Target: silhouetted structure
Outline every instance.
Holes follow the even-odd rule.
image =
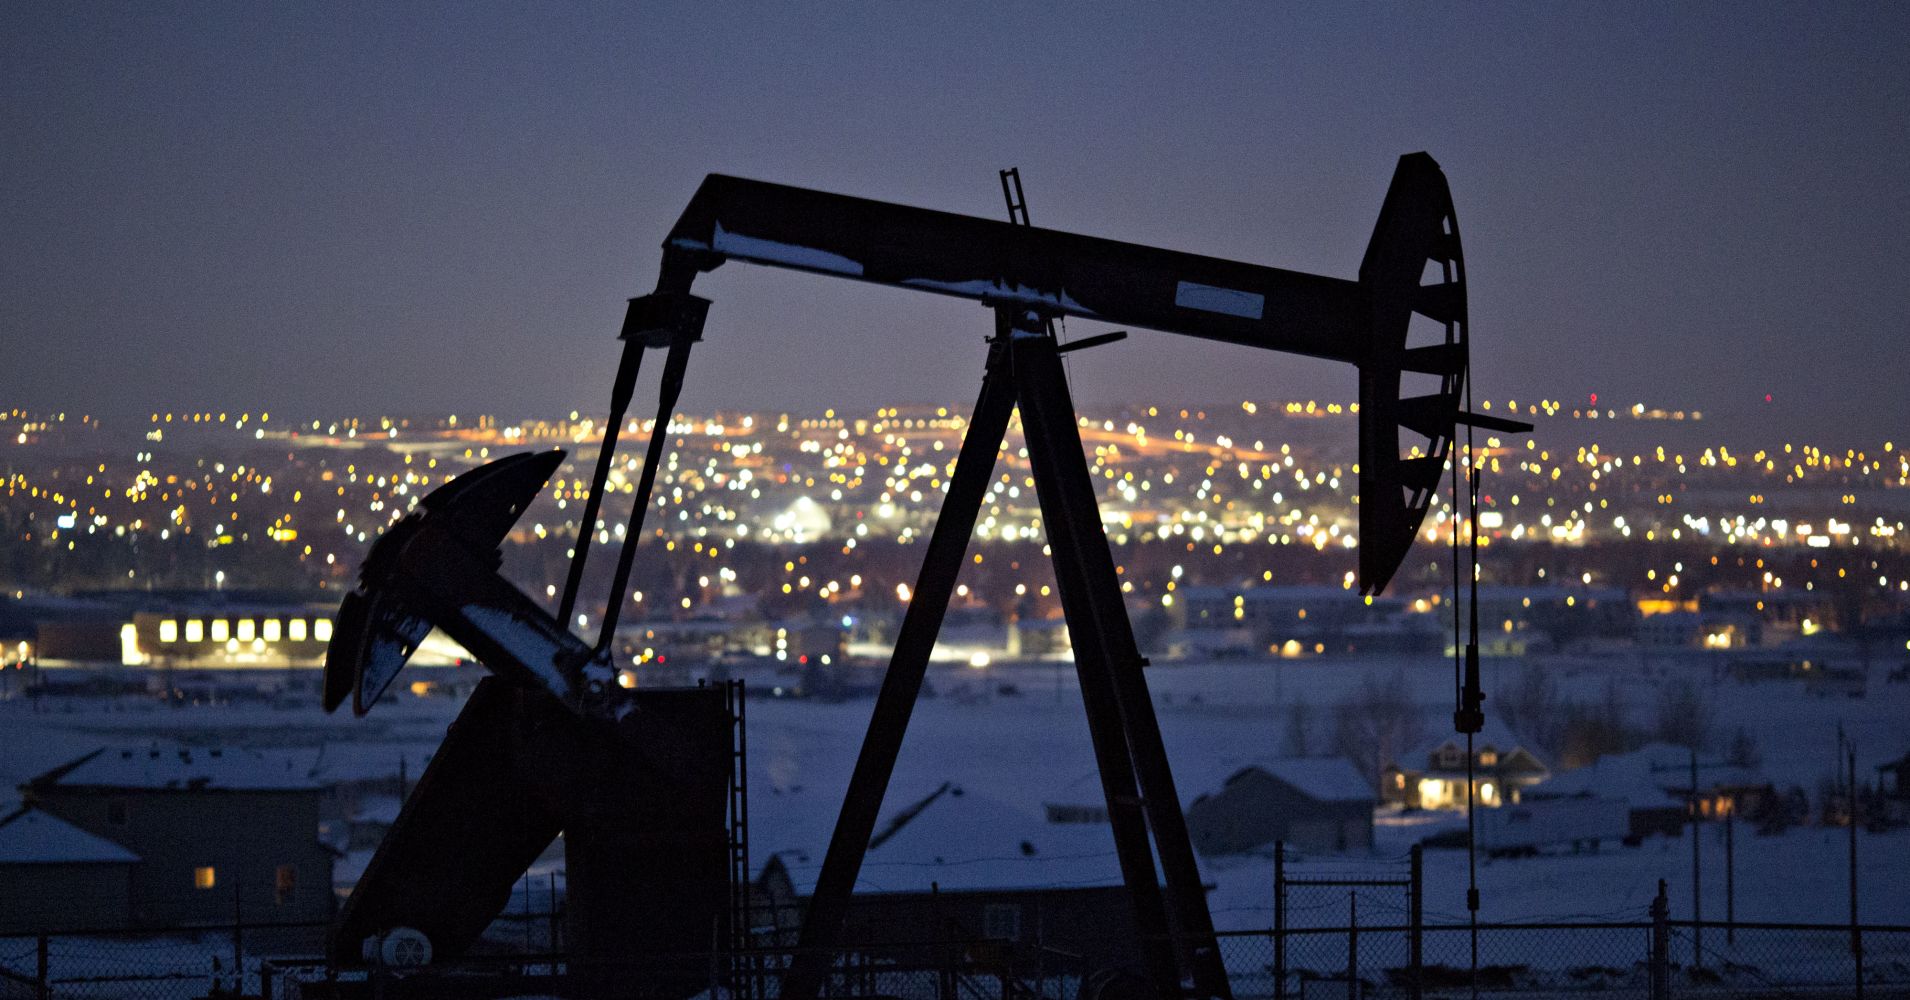
[[[1401,157],[1357,280],[1329,278],[1031,227],[1016,172],[1002,173],[1012,221],[999,222],[717,175],[708,176],[666,238],[656,291],[630,302],[606,432],[581,523],[593,525],[644,350],[667,349],[657,415],[596,646],[568,631],[589,545],[578,544],[555,617],[497,577],[495,546],[556,464],[556,453],[512,456],[458,477],[384,535],[365,562],[362,589],[344,602],[328,668],[327,707],[351,697],[364,712],[434,623],[467,647],[499,676],[467,706],[351,901],[334,949],[340,959],[392,927],[422,927],[438,948],[468,942],[512,878],[559,829],[565,829],[580,953],[610,954],[609,913],[622,918],[620,944],[646,952],[700,933],[722,942],[714,884],[692,876],[726,847],[720,831],[657,794],[713,805],[727,780],[727,720],[689,696],[675,710],[620,691],[608,654],[691,346],[700,338],[710,302],[689,293],[698,275],[735,260],[977,300],[994,313],[982,384],[874,711],[780,996],[812,998],[843,935],[849,900],[1011,415],[1019,410],[1139,949],[1138,970],[1161,996],[1179,995],[1188,978],[1201,996],[1230,996],[1187,829],[1098,509],[1060,356],[1125,337],[1122,331],[1060,344],[1053,321],[1070,316],[1351,363],[1360,370],[1361,593],[1378,594],[1404,559],[1453,456],[1457,421],[1513,432],[1528,426],[1462,411],[1468,366],[1464,261],[1446,179],[1424,153]],[[677,911],[656,940],[628,932],[663,900]],[[459,820],[515,808],[522,814],[477,834]],[[612,848],[666,827],[653,855]],[[445,902],[432,898],[454,884],[471,887]],[[663,752],[674,745],[703,748],[673,759]]]

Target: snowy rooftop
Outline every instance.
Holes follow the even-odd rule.
[[[857,892],[928,892],[932,885],[944,891],[1110,886],[1122,883],[1111,830],[1103,825],[1051,825],[1036,811],[1018,808],[1000,799],[951,783],[924,796],[892,795],[877,830],[889,836],[867,853],[856,887]],[[823,857],[820,851],[783,851],[780,858],[800,894],[810,894],[819,874]],[[920,809],[897,827],[894,822],[907,811]]]
[[[32,779],[34,785],[69,788],[90,787],[166,790],[171,789],[206,789],[254,791],[313,790],[322,787],[311,775],[311,753],[265,752],[238,749],[151,745],[139,748],[102,748]]]
[[[1248,771],[1258,770],[1290,785],[1302,794],[1319,802],[1373,802],[1378,798],[1373,787],[1351,762],[1342,757],[1277,758],[1228,756],[1224,758],[1183,762],[1176,768],[1176,785],[1182,799],[1190,803],[1196,798],[1217,792]]]
[[[1487,713],[1482,730],[1473,736],[1474,750],[1491,748],[1503,755],[1520,748],[1537,758],[1537,754],[1527,748],[1513,731],[1491,713]],[[1448,744],[1463,750],[1466,744],[1466,736],[1447,730],[1431,738],[1409,752],[1399,764],[1407,768],[1422,768],[1427,766],[1431,754]]]
[[[1279,758],[1232,754],[1200,756],[1188,755],[1171,763],[1176,790],[1184,805],[1216,792],[1248,770],[1258,770],[1282,780],[1307,796],[1321,802],[1372,802],[1378,798],[1373,787],[1351,762],[1342,757]],[[1051,800],[1055,804],[1100,806],[1104,800],[1098,772],[1090,769],[1065,785]]]
[[[16,803],[0,804],[0,864],[111,863],[130,863],[140,861],[139,857],[117,844],[89,833],[41,810],[21,806]]]
[[[1535,797],[1564,797],[1582,795],[1623,798],[1636,808],[1676,805],[1683,801],[1670,790],[1688,788],[1690,784],[1690,752],[1685,748],[1663,743],[1653,743],[1631,753],[1601,757],[1591,765],[1559,774],[1528,790],[1525,794]],[[1702,789],[1720,786],[1761,784],[1764,779],[1749,769],[1710,762],[1700,759],[1698,784]]]

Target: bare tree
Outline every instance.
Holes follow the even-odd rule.
[[[1729,746],[1727,761],[1734,766],[1749,769],[1756,768],[1761,762],[1761,755],[1756,741],[1744,726],[1739,726],[1735,731]]]
[[[1296,700],[1288,706],[1285,730],[1283,734],[1282,755],[1286,757],[1310,757],[1313,742],[1312,734],[1314,713],[1311,704],[1303,700]]]
[[[1640,733],[1631,726],[1623,699],[1616,682],[1608,682],[1600,700],[1592,702],[1568,702],[1563,707],[1564,718],[1559,737],[1559,762],[1566,770],[1588,765],[1602,756],[1627,752],[1637,748],[1642,741]]]
[[[1704,749],[1709,739],[1715,713],[1715,708],[1696,684],[1689,681],[1681,681],[1662,688],[1654,729],[1654,737],[1665,742],[1698,750]]]
[[[1530,746],[1549,755],[1557,755],[1561,750],[1567,719],[1566,706],[1561,700],[1556,683],[1549,672],[1539,667],[1526,665],[1515,673],[1512,680],[1495,690],[1492,700],[1500,716],[1511,730]]]
[[[1383,681],[1370,675],[1363,679],[1358,690],[1346,700],[1335,706],[1334,748],[1354,763],[1368,779],[1377,784],[1381,770],[1389,764],[1397,763],[1405,752],[1422,740],[1424,732],[1423,718],[1419,708],[1407,695],[1408,687],[1402,674],[1397,672]]]

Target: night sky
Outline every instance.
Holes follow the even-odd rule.
[[[704,173],[722,172],[1000,218],[999,167],[1020,166],[1038,225],[1352,278],[1398,154],[1427,149],[1448,172],[1467,246],[1477,385],[1490,398],[1698,408],[1734,431],[1860,447],[1910,429],[1910,6],[1900,4],[1383,6],[826,4],[532,5],[33,4],[14,0],[0,19],[0,405],[136,416],[157,409],[268,410],[292,416],[463,411],[534,417],[603,409],[625,298],[651,289],[662,237]],[[716,303],[681,406],[693,411],[972,401],[991,319],[972,303],[730,264],[698,285]],[[1072,362],[1083,404],[1352,398],[1352,369],[1144,332]]]

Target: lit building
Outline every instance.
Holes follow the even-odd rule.
[[[1381,771],[1381,801],[1422,809],[1464,810],[1467,803],[1468,771],[1464,737],[1448,734],[1410,754]],[[1488,721],[1485,730],[1473,738],[1474,751],[1470,776],[1473,803],[1491,809],[1520,801],[1524,790],[1549,778],[1551,770],[1501,725]]]

